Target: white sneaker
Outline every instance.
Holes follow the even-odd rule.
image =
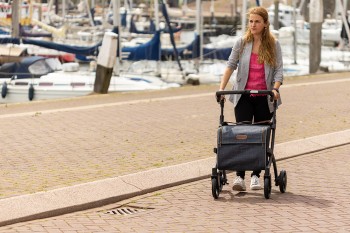
[[[251,182],[250,187],[251,190],[258,190],[262,189],[261,184],[260,186],[259,178],[255,175],[254,174],[251,178]]]
[[[232,189],[236,191],[245,191],[246,189],[245,183],[243,179],[239,176],[237,176],[234,181],[233,184],[233,185]]]

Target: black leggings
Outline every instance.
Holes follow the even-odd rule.
[[[236,122],[257,122],[271,120],[273,113],[271,113],[268,106],[267,97],[265,96],[256,96],[242,95],[235,108],[235,112]],[[237,171],[235,175],[239,176],[244,179],[245,175],[245,171]],[[251,176],[255,175],[260,178],[260,172],[262,171],[258,170],[260,171],[253,171],[252,175]]]

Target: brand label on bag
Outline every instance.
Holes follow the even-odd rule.
[[[236,135],[236,139],[239,140],[246,140],[247,139],[247,135]]]

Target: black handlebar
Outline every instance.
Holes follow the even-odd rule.
[[[216,99],[218,103],[220,103],[221,110],[220,119],[220,124],[221,126],[224,122],[224,107],[225,99],[220,97],[223,95],[236,94],[241,94],[245,95],[252,94],[265,94],[270,96],[270,100],[273,101],[273,105],[274,111],[273,109],[272,126],[271,126],[274,130],[276,126],[276,114],[277,104],[277,100],[274,100],[274,94],[272,91],[268,90],[239,90],[241,91],[235,90],[232,90],[228,91],[217,91],[216,94]]]
[[[231,90],[229,91],[218,91],[216,92],[216,96],[217,102],[220,102],[221,98],[222,95],[235,94],[245,94],[243,95],[252,94],[265,94],[270,95],[273,100],[274,95],[272,91],[266,90],[239,90],[241,91],[235,90]]]

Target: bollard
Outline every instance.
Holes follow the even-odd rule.
[[[108,90],[113,71],[113,67],[115,63],[116,59],[117,51],[117,43],[118,35],[112,32],[105,32],[104,36],[97,60],[97,64],[95,80],[94,87],[94,93],[104,94],[108,93]]]

